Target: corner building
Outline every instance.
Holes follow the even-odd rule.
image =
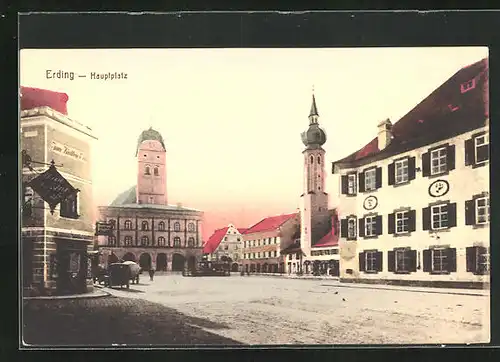
[[[489,224],[490,220],[489,197],[489,137],[488,60],[484,59],[460,70],[394,125],[388,120],[379,123],[377,136],[364,147],[345,158],[333,163],[333,173],[339,175],[341,189],[339,208],[340,220],[340,277],[343,282],[406,284],[452,287],[482,288],[489,285]]]
[[[68,94],[21,86],[20,146],[32,159],[31,167],[22,167],[22,195],[23,213],[21,223],[22,280],[24,289],[43,289],[48,293],[81,293],[93,290],[87,254],[93,247],[93,206],[91,164],[91,147],[95,138],[91,129],[69,117],[67,113]],[[58,172],[75,188],[80,190],[75,198],[58,205],[52,215],[47,204],[33,191],[28,182],[47,170],[52,159],[54,161]],[[76,210],[77,218],[69,218],[70,210]]]
[[[139,138],[136,150],[137,170],[137,184],[119,195],[109,206],[99,206],[99,220],[110,223],[114,225],[113,235],[99,237],[99,248],[101,252],[101,264],[105,265],[122,260],[129,260],[137,262],[144,270],[155,269],[159,271],[181,271],[186,267],[192,268],[202,254],[201,226],[203,214],[200,210],[167,204],[166,150],[163,138],[159,132],[151,128],[142,132]]]

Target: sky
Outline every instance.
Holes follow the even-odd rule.
[[[486,47],[436,47],[430,48],[207,49],[110,49],[20,50],[20,85],[68,93],[68,116],[90,127],[98,139],[93,145],[93,192],[95,205],[107,205],[122,191],[135,184],[137,169],[135,150],[140,132],[151,127],[159,131],[165,140],[167,155],[167,202],[205,211],[204,241],[212,234],[213,230],[231,223],[238,227],[248,227],[267,216],[297,211],[303,187],[303,147],[300,134],[307,129],[313,88],[318,108],[320,125],[326,132],[326,190],[330,195],[330,207],[335,207],[339,190],[337,176],[331,174],[331,163],[357,150],[376,136],[378,122],[388,118],[394,123],[461,68],[489,56]],[[46,79],[47,70],[87,74],[87,78],[63,79]],[[103,80],[90,79],[90,73],[125,72],[128,79]]]

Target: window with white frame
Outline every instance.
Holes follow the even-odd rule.
[[[397,234],[408,233],[409,231],[409,212],[407,211],[401,211],[395,213],[396,228],[396,232]]]
[[[179,222],[175,222],[174,225],[174,231],[180,231],[180,224]]]
[[[490,210],[489,197],[483,197],[475,199],[475,203],[476,213],[475,211],[476,219],[476,224],[484,224],[489,222],[490,220]]]
[[[395,183],[398,184],[404,183],[408,181],[408,158],[403,159],[395,161]]]
[[[356,194],[357,190],[357,185],[356,181],[357,177],[356,174],[349,174],[348,176],[347,174],[348,186],[348,193],[349,195],[353,195]]]
[[[195,231],[195,227],[194,223],[189,223],[188,226],[188,230],[189,232],[193,232]]]
[[[132,246],[133,244],[133,240],[132,236],[125,236],[124,238],[124,242],[125,246]]]
[[[476,82],[475,78],[474,78],[470,80],[461,84],[461,93],[464,93],[470,90],[475,88],[476,84]]]
[[[474,144],[475,160],[476,164],[480,164],[486,162],[489,158],[489,134],[485,134],[474,138]]]
[[[116,246],[117,242],[116,241],[116,237],[114,236],[108,236],[108,245],[111,246]]]
[[[395,270],[398,272],[405,272],[409,271],[410,256],[408,251],[406,250],[396,250],[395,253]]]
[[[126,220],[124,223],[124,229],[128,230],[132,229],[132,221],[130,220]]]
[[[365,176],[365,189],[366,191],[375,190],[376,188],[376,169],[374,168],[364,172]]]
[[[180,237],[174,237],[173,241],[174,245],[174,247],[180,247],[181,245],[181,241]]]
[[[348,223],[347,237],[351,239],[357,238],[356,237],[357,233],[356,218],[352,217],[351,216],[348,220],[347,225]]]
[[[160,236],[157,241],[158,246],[165,246],[166,240],[165,242],[165,238]]]
[[[448,226],[448,210],[447,212],[448,205],[446,204],[441,204],[443,205],[439,205],[433,206],[431,208],[431,225],[433,230],[437,230],[447,228]]]
[[[368,251],[366,252],[365,253],[365,271],[370,272],[375,272],[377,271],[377,267],[376,263],[377,259],[377,252],[373,251]]]
[[[149,240],[148,236],[142,236],[141,239],[141,245],[144,246],[149,245]]]
[[[165,223],[162,221],[160,221],[158,225],[158,230],[161,231],[165,231]]]
[[[477,263],[476,267],[478,271],[482,274],[488,274],[490,271],[490,257],[489,248],[484,247],[482,248],[476,248],[476,263]]]
[[[368,216],[366,217],[365,218],[365,236],[375,236],[376,234],[376,217],[374,216]]]
[[[447,171],[447,154],[446,147],[444,147],[437,149],[430,152],[431,174],[431,175],[435,175],[443,173]]]
[[[446,250],[444,249],[433,249],[431,250],[432,266],[432,272],[446,272],[447,270],[447,259]]]

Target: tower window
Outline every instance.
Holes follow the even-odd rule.
[[[321,158],[319,155],[317,159],[318,164],[321,164]]]
[[[145,155],[144,153],[144,157],[147,157],[146,153]]]
[[[150,175],[150,168],[151,167],[147,166],[145,168],[145,175]]]
[[[154,176],[159,176],[159,171],[158,167],[155,167],[154,170]]]
[[[315,161],[314,160],[313,156],[310,156],[310,162],[311,164]]]

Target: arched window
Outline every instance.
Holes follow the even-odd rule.
[[[154,176],[159,176],[159,171],[158,167],[155,167],[154,170]]]
[[[165,241],[166,241],[164,237],[158,237],[158,238],[157,242],[158,246],[165,246]]]
[[[195,241],[193,237],[189,237],[188,242],[188,247],[194,247],[195,245]]]
[[[132,221],[130,220],[126,220],[124,224],[124,228],[128,230],[132,229]]]
[[[194,223],[189,223],[188,226],[188,230],[189,232],[193,232],[195,231],[195,227]]]
[[[145,246],[149,245],[149,240],[148,236],[142,236],[141,239],[141,246]]]
[[[319,156],[318,155],[317,160],[318,164],[321,164],[321,157]]]
[[[158,230],[161,231],[165,231],[165,223],[162,221],[160,221],[158,225]]]
[[[174,231],[180,231],[180,224],[179,222],[175,222],[174,225]]]
[[[145,175],[150,175],[150,166],[145,166]]]
[[[116,246],[116,237],[114,236],[108,236],[108,246]]]
[[[131,246],[133,245],[133,241],[132,236],[125,236],[124,241],[125,246]]]
[[[312,164],[314,161],[314,159],[312,155],[310,157],[310,163]]]
[[[111,224],[112,229],[116,229],[116,220],[112,219],[113,220],[109,220],[109,224]]]
[[[174,247],[180,247],[181,245],[181,241],[180,237],[174,237]]]
[[[147,231],[149,229],[149,225],[147,221],[142,221],[141,228],[142,230]]]

